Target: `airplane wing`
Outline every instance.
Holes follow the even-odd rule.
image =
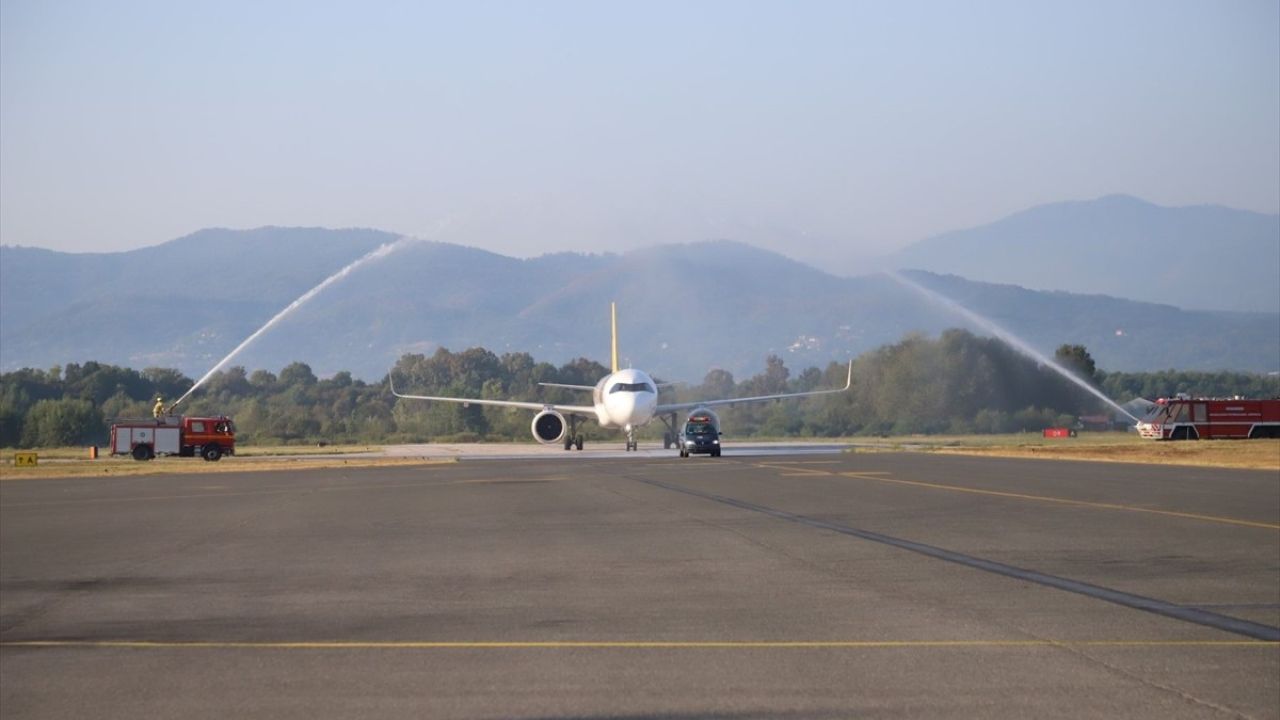
[[[593,391],[595,386],[584,385],[564,384],[560,383],[538,382],[539,387],[540,386],[586,391]]]
[[[552,410],[566,414],[575,414],[594,418],[596,415],[594,406],[584,406],[522,401],[502,400],[404,394],[397,392],[394,386],[394,381],[389,376],[392,394],[399,398],[432,401],[452,402],[464,405],[474,405],[519,408],[537,411]]]
[[[843,388],[795,393],[786,393],[760,396],[691,402],[666,404],[659,404],[655,410],[655,415],[682,410],[706,407],[713,407],[791,398],[840,393],[851,389],[853,361],[850,360],[846,384]]]

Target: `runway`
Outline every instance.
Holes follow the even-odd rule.
[[[0,705],[6,718],[91,717],[775,718],[916,717],[1280,717],[1280,477],[1270,472],[903,454],[734,454],[731,444],[722,458],[584,452],[422,466],[293,472],[21,481],[0,483]]]

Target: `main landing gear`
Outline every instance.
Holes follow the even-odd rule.
[[[679,445],[679,436],[676,425],[677,417],[675,413],[671,413],[659,417],[667,429],[663,437],[663,444],[664,450],[669,449],[674,445]]]
[[[574,449],[581,451],[583,448],[584,439],[582,434],[578,433],[576,427],[578,420],[577,416],[571,415],[567,418],[569,422],[569,430],[566,434],[564,440],[564,450],[568,451]]]

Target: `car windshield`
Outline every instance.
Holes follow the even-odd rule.
[[[705,434],[714,432],[714,428],[712,424],[708,423],[687,423],[685,431],[688,434]]]

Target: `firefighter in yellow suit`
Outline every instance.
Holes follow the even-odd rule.
[[[153,409],[153,414],[156,419],[161,418],[164,414],[164,405],[162,396],[158,396]]]

